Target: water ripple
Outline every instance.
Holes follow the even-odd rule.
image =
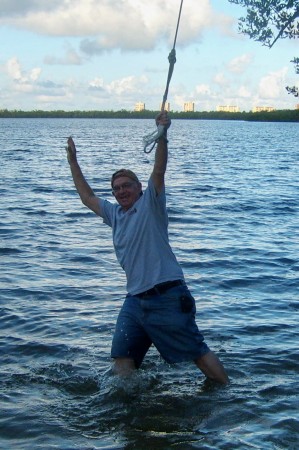
[[[299,284],[298,193],[298,124],[287,124],[203,121],[173,121],[170,133],[170,159],[166,180],[169,211],[169,236],[197,304],[196,319],[210,347],[218,353],[232,379],[231,386],[222,388],[206,382],[193,364],[168,366],[152,347],[140,371],[128,382],[112,375],[110,365],[110,347],[116,319],[125,294],[125,280],[114,255],[110,232],[95,215],[82,206],[74,189],[65,157],[65,137],[73,134],[77,143],[80,161],[91,184],[97,193],[111,199],[109,179],[113,171],[134,161],[134,168],[145,185],[152,168],[153,157],[143,154],[140,139],[152,125],[152,121],[104,120],[2,119],[2,175],[0,183],[0,250],[1,260],[0,285],[0,401],[0,448],[25,450],[58,448],[62,450],[120,449],[189,450],[196,448],[209,449],[297,449],[299,424],[298,407],[298,288]]]

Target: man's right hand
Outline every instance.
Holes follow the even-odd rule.
[[[67,145],[66,149],[67,153],[67,158],[69,163],[73,162],[77,160],[76,153],[76,149],[75,144],[72,138],[73,137],[69,137],[67,141]]]

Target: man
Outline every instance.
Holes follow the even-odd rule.
[[[111,356],[114,360],[114,369],[117,374],[127,375],[140,366],[150,346],[154,344],[161,355],[167,362],[172,363],[193,360],[199,369],[210,379],[224,384],[228,383],[228,377],[219,359],[207,346],[195,323],[195,302],[185,283],[183,272],[174,255],[168,241],[168,219],[167,215],[164,178],[166,170],[168,153],[167,140],[167,131],[171,122],[166,112],[161,112],[156,119],[156,124],[164,126],[164,133],[158,141],[153,170],[144,193],[137,174],[127,169],[121,169],[114,173],[111,180],[112,192],[117,203],[112,203],[96,196],[84,177],[77,161],[75,145],[72,138],[68,139],[67,155],[75,185],[83,204],[100,216],[106,224],[112,228],[113,242],[117,258],[127,277],[127,295],[118,318],[112,344]]]

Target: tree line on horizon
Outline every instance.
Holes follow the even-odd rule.
[[[35,110],[30,111],[16,110],[10,110],[4,109],[0,111],[0,118],[74,118],[107,119],[152,119],[157,115],[159,111],[146,110],[140,111],[129,111],[124,109],[117,111],[110,110],[106,111],[95,110],[85,111],[77,110],[73,111],[55,110],[51,111]],[[254,112],[238,112],[208,111],[186,112],[171,111],[171,119],[177,119],[202,120],[224,120],[259,121],[288,122],[299,122],[299,109],[286,110],[281,110]]]

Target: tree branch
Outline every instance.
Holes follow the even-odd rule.
[[[281,38],[285,30],[289,25],[299,17],[299,10],[297,10],[288,20],[286,24],[280,30],[278,34],[274,40],[269,46],[269,48],[272,48],[279,38]]]

